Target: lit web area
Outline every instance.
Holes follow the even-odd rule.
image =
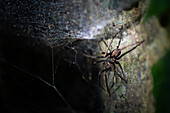
[[[94,63],[94,59],[87,58],[83,53],[94,55],[99,54],[96,50],[98,42],[104,39],[109,39],[114,34],[118,33],[122,26],[124,31],[127,26],[122,25],[123,21],[118,20],[118,15],[124,6],[120,5],[117,1],[107,0],[28,0],[0,0],[0,33],[2,38],[0,38],[0,104],[5,112],[18,113],[20,112],[27,113],[39,112],[44,113],[50,112],[51,113],[104,113],[104,106],[102,100],[101,89],[98,84],[98,75],[99,69]],[[110,31],[108,31],[107,27],[114,28]],[[115,38],[120,39],[120,34]],[[114,10],[118,8],[118,11]]]
[[[58,46],[62,44],[63,44],[63,40],[60,39],[77,38],[84,38],[89,39],[94,38],[95,35],[99,34],[101,29],[112,20],[115,14],[113,11],[109,11],[107,7],[104,7],[103,1],[97,0],[86,0],[88,1],[80,0],[57,0],[51,1],[45,0],[41,1],[37,0],[28,1],[26,0],[22,1],[18,0],[3,0],[5,1],[1,3],[1,18],[0,18],[2,22],[1,29],[6,29],[10,30],[16,34],[31,37],[49,46]]]

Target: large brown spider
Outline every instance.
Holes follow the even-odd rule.
[[[105,41],[103,40],[102,40],[106,46],[107,48],[105,52],[103,52],[99,43],[101,42],[98,43],[98,44],[100,52],[103,56],[92,56],[85,54],[83,54],[87,57],[93,58],[96,59],[102,59],[97,61],[96,60],[95,64],[98,63],[102,63],[106,66],[103,67],[105,68],[101,70],[98,75],[99,77],[99,83],[100,87],[102,87],[104,89],[101,84],[100,81],[100,77],[102,73],[104,73],[106,86],[109,96],[111,96],[111,94],[115,92],[115,91],[111,93],[110,90],[114,85],[113,83],[109,89],[108,80],[107,82],[107,77],[106,73],[109,71],[113,71],[114,72],[114,76],[117,76],[121,78],[121,80],[123,80],[126,84],[127,82],[126,78],[125,80],[125,75],[122,67],[120,63],[119,62],[120,59],[128,53],[132,51],[137,48],[140,44],[141,44],[146,40],[144,40],[140,42],[136,42],[132,44],[125,46],[121,48],[119,48],[121,42],[121,38],[119,41],[116,49],[112,50],[110,48],[111,45],[115,36],[114,36],[108,46],[107,45]],[[116,63],[119,66],[124,77],[121,76],[116,70]],[[134,47],[127,51],[122,54],[121,55],[121,51],[131,46],[135,46]]]
[[[99,84],[101,87],[100,80],[100,76],[103,72],[105,76],[106,87],[110,97],[111,95],[110,89],[108,85],[106,73],[111,70],[114,71],[114,75],[116,76],[117,75],[124,81],[125,81],[126,84],[127,82],[127,80],[125,80],[125,75],[122,67],[120,63],[119,64],[119,59],[123,58],[122,57],[136,48],[145,41],[146,40],[144,40],[140,42],[136,42],[132,44],[125,46],[121,48],[119,48],[121,40],[122,39],[120,39],[116,49],[112,50],[112,51],[109,49],[111,45],[113,41],[114,37],[113,37],[108,47],[104,40],[103,41],[107,47],[106,52],[103,52],[100,46],[100,43],[99,45],[100,53],[104,55],[102,56],[98,56],[97,59],[103,58],[105,59],[99,60],[96,62],[94,63],[99,63],[103,62],[105,64],[105,68],[99,72]],[[116,70],[116,63],[119,66],[124,77],[121,76]],[[122,54],[121,55],[121,51],[127,48],[128,47],[132,46],[135,45],[134,47]],[[109,50],[109,53],[108,51]]]

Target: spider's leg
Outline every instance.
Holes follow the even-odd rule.
[[[137,48],[141,43],[137,45],[131,49],[124,53],[120,56],[115,59],[118,60],[125,55],[130,52]],[[127,47],[129,46],[125,46],[124,49]],[[132,46],[131,44],[130,46]]]
[[[110,86],[109,89],[111,89],[114,85],[114,78],[115,74],[112,79],[112,81],[113,81],[111,85],[108,86]],[[110,71],[113,71],[111,70],[112,68],[109,70],[109,73],[111,72]],[[111,75],[109,74],[108,73],[108,77]],[[110,84],[110,83],[109,82],[109,84]]]
[[[101,54],[107,54],[108,50],[111,52],[110,47],[109,49],[110,45],[108,46],[106,42],[103,40],[102,40],[105,45],[107,48],[106,52],[103,52],[103,51],[99,43],[100,43],[99,41],[98,46]],[[111,43],[109,44],[111,44],[114,38],[113,36]]]
[[[126,84],[127,82],[116,70],[116,68],[114,70],[115,75],[118,75],[121,79],[125,81]],[[115,65],[114,63],[114,67],[116,67]]]
[[[96,56],[89,55],[85,53],[82,53],[85,57],[94,59],[98,59],[97,58]]]
[[[104,62],[107,60],[100,60],[95,62],[94,63],[94,64]]]
[[[99,76],[98,81],[100,87],[105,90],[104,87],[103,88],[100,81],[101,79],[101,74],[104,72],[106,72],[112,68],[110,67],[106,67],[106,68],[100,71],[98,75]]]
[[[113,65],[111,66],[113,71],[114,71],[115,74],[116,68],[114,62],[110,61],[108,62]]]
[[[112,68],[109,66],[104,69],[100,71],[98,75],[100,76],[102,73],[106,71],[106,72],[110,70]]]
[[[121,42],[121,39],[120,38],[117,48],[118,50]]]
[[[114,37],[113,37],[109,45],[106,50],[106,51],[104,55],[106,57],[109,49],[111,45],[111,44],[113,41]]]
[[[101,57],[104,58],[110,54],[111,54],[111,51],[109,47],[109,49],[110,53],[106,52],[103,52],[103,51],[99,43],[98,42],[99,49],[101,54],[105,54],[105,55]],[[105,41],[103,39],[103,41],[106,46],[107,47],[108,47]]]
[[[115,74],[113,77],[113,82],[110,87],[111,90],[113,88],[115,84],[114,82],[114,78]]]
[[[120,87],[119,85],[111,94],[111,95],[115,93]]]
[[[111,62],[109,63],[113,64],[113,68],[115,75],[118,75],[121,79],[125,81],[126,84],[127,82],[121,75],[116,72],[116,67],[114,63],[114,62]],[[117,62],[115,62],[115,63],[116,63]]]
[[[115,38],[118,33],[117,32],[113,38],[112,36],[112,39],[107,48],[104,56],[106,57],[109,49],[112,43],[114,38]]]
[[[110,61],[108,62],[112,64],[112,69],[114,72],[114,76],[117,84],[118,79],[116,75],[117,75],[116,68],[115,64],[113,64],[115,63]],[[114,85],[114,84],[109,88],[111,89]]]
[[[115,74],[113,77],[113,81],[110,87],[109,88],[109,84],[108,87],[110,91],[112,87],[114,87],[115,84],[114,81]],[[112,69],[108,70],[111,71],[111,70]],[[109,74],[108,77],[110,76]],[[107,82],[107,84],[108,84],[108,83]]]
[[[121,65],[118,61],[115,61],[116,64],[118,64],[124,76],[125,79],[125,74]]]
[[[138,45],[137,45],[128,51],[124,53],[120,56],[117,58],[115,59],[118,60],[125,55],[130,52],[134,50],[135,48],[136,50],[136,47],[140,46]]]
[[[140,42],[136,42],[132,44],[122,47],[120,50],[122,50],[128,47],[135,45],[139,46],[141,44],[146,40],[144,40]]]
[[[106,72],[104,72],[105,78],[106,87],[110,98],[111,95],[110,90],[108,84]]]
[[[124,79],[121,75],[117,73],[118,76],[124,81],[125,81],[126,85],[127,84],[127,80]]]
[[[112,38],[112,39],[107,48],[104,56],[106,57],[107,55],[107,53],[113,41],[113,40],[117,35],[118,34],[122,31],[123,27],[121,27],[119,31],[119,32],[116,33]]]
[[[95,58],[106,58],[103,56],[98,56]]]
[[[95,59],[102,58],[106,58],[103,56],[94,56],[86,54],[87,53],[82,53],[85,57]]]
[[[103,40],[104,43],[106,47],[108,47],[107,43]],[[112,52],[110,48],[109,47],[109,51]]]

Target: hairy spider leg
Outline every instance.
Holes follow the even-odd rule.
[[[111,94],[111,95],[115,93],[120,87],[119,85]]]
[[[111,66],[111,67],[114,72],[114,76],[117,84],[118,79],[117,75],[115,74],[117,74],[116,69],[114,62],[109,61],[109,63],[113,64]]]
[[[126,84],[127,82],[121,75],[116,72],[116,64],[115,66],[114,62],[108,61],[113,65],[113,69],[116,76],[117,75],[124,81],[125,81]]]
[[[104,62],[107,60],[100,60],[95,62],[94,63],[94,64]]]
[[[98,56],[95,58],[106,58],[103,56]]]
[[[104,56],[106,57],[109,49],[113,41],[113,40],[117,35],[118,34],[122,31],[123,27],[121,27],[119,31],[119,32],[116,33],[112,38],[112,39],[107,48]]]
[[[111,42],[110,42],[108,46],[104,40],[103,41],[106,46],[107,47],[106,52],[103,52],[99,43],[101,42],[98,43],[99,49],[101,54],[104,54],[104,57],[109,56],[107,55],[108,51],[108,49],[111,53],[110,47],[112,43],[114,38],[116,37],[118,33],[120,33],[121,30],[115,34],[112,38]],[[119,40],[119,44],[120,46],[120,42]],[[121,29],[122,29],[122,28],[121,27]]]
[[[120,44],[121,42],[121,38],[118,43],[117,49],[119,49]]]
[[[118,64],[123,74],[123,75],[125,79],[125,74],[121,65],[118,61],[115,61],[116,64]],[[124,79],[125,83],[127,83],[127,80]]]
[[[85,53],[82,53],[84,56],[90,58],[95,59],[102,58],[106,58],[103,56],[95,56],[89,55]]]
[[[101,77],[101,75],[103,72],[107,72],[112,69],[111,68],[109,65],[108,67],[107,67],[99,72],[98,77],[99,75],[98,82],[100,87],[105,90],[103,86],[102,86],[100,81]]]
[[[106,70],[104,73],[105,79],[106,88],[108,92],[110,98],[111,95],[110,90],[108,84],[108,80],[107,82],[108,78],[107,80]]]
[[[114,86],[114,78],[116,78],[116,84],[118,80],[117,79],[117,75],[115,74],[117,74],[116,70],[115,65],[113,62],[109,62],[114,66],[112,67],[111,65],[111,67],[114,72],[113,81],[113,83],[110,87],[110,91]]]
[[[110,91],[114,86],[115,84],[114,81],[115,73],[114,72],[113,81],[110,87]]]
[[[107,53],[103,52],[103,51],[99,43],[100,43],[99,41],[98,46],[101,54],[105,54],[107,55],[102,57],[108,57],[106,56],[110,55],[111,51],[109,47],[109,49],[110,53]],[[103,41],[106,46],[107,47],[108,47],[105,41],[103,39]]]
[[[125,81],[126,84],[127,82],[121,75],[117,73],[118,76],[124,81]]]
[[[137,48],[140,44],[141,44],[146,40],[144,40],[140,42],[136,42],[138,43],[140,43],[136,45],[136,46],[124,53],[120,56],[115,59],[118,60],[125,55],[130,52]],[[136,43],[130,45],[129,45],[122,48],[121,50],[122,50],[130,46],[132,46],[136,44]]]
[[[117,34],[113,37],[112,38],[112,39],[108,46],[104,55],[104,57],[106,57],[109,49],[113,41],[113,40]]]
[[[108,47],[107,43],[103,40],[103,44],[104,43],[106,47]],[[111,49],[109,48],[110,53],[111,51]]]

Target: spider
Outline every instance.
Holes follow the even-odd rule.
[[[119,48],[121,41],[121,39],[120,39],[116,48],[116,49],[111,50],[110,47],[113,41],[117,34],[111,39],[111,41],[108,46],[104,40],[102,40],[106,46],[107,48],[105,52],[101,50],[100,41],[98,44],[100,52],[103,55],[101,56],[92,56],[85,54],[83,54],[87,57],[93,58],[96,59],[101,59],[93,63],[95,64],[99,63],[103,63],[104,65],[104,69],[100,70],[98,74],[99,78],[98,80],[100,87],[104,89],[105,90],[102,86],[100,82],[101,79],[100,78],[102,74],[103,73],[104,73],[106,88],[109,95],[110,97],[117,89],[111,93],[110,90],[114,85],[113,83],[109,89],[108,81],[106,73],[109,71],[113,71],[114,72],[114,76],[117,77],[117,76],[121,78],[121,80],[123,80],[126,84],[127,82],[127,80],[125,78],[125,74],[121,65],[119,62],[120,59],[128,53],[132,51],[137,48],[140,44],[141,44],[146,40],[144,40],[140,42],[136,42],[132,44],[125,46],[121,48]],[[127,48],[128,47],[132,47],[130,46],[134,46],[134,47],[127,51],[122,54],[121,55],[121,51]],[[117,72],[117,68],[116,66],[117,64],[120,68],[123,75],[123,77]]]
[[[99,56],[95,57],[98,59],[105,58],[97,61],[93,63],[97,64],[95,63],[99,63],[103,62],[105,66],[104,66],[105,68],[100,71],[98,75],[99,77],[99,85],[104,89],[101,84],[100,81],[101,74],[104,73],[106,86],[107,90],[109,94],[110,97],[112,93],[113,95],[113,91],[111,94],[110,89],[111,88],[112,88],[114,84],[109,88],[108,84],[107,77],[106,73],[111,70],[114,71],[114,75],[116,76],[116,75],[122,79],[126,84],[127,82],[127,80],[125,78],[125,74],[121,65],[119,62],[120,59],[128,53],[132,51],[137,48],[140,44],[141,44],[146,40],[144,40],[140,42],[136,42],[132,44],[125,46],[121,48],[119,48],[121,42],[121,38],[118,43],[117,48],[111,51],[110,48],[111,44],[112,44],[114,38],[115,38],[114,36],[108,46],[107,45],[105,41],[103,39],[104,44],[108,47],[107,48],[105,52],[103,52],[99,43],[101,42],[98,43],[98,44],[100,52],[103,56]],[[116,70],[116,63],[119,66],[124,77],[121,76]],[[121,55],[121,51],[131,46],[135,46],[134,47],[122,54]]]

